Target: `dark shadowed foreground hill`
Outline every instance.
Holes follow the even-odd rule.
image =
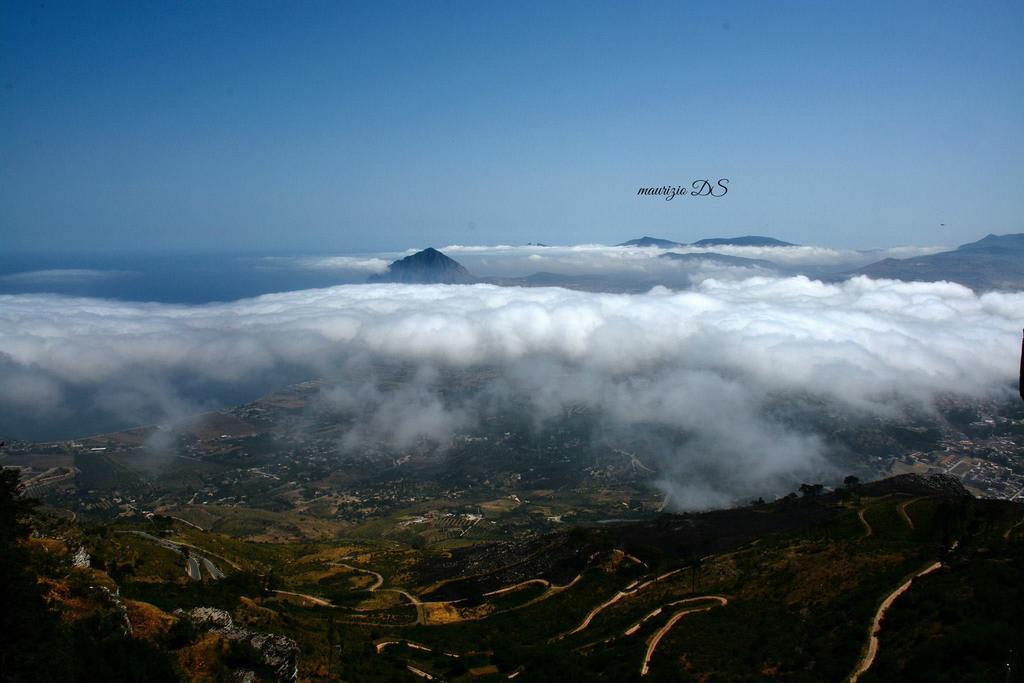
[[[514,496],[446,509],[444,500],[426,502],[424,514],[374,518],[365,526],[341,525],[281,506],[177,506],[166,513],[137,511],[90,518],[40,512],[18,494],[15,470],[4,470],[0,480],[0,571],[6,590],[0,606],[0,667],[4,680],[119,681],[367,681],[442,680],[605,681],[839,681],[866,670],[860,681],[1020,681],[1020,588],[1024,563],[1024,504],[974,498],[951,476],[904,475],[862,485],[852,476],[834,492],[814,483],[775,501],[701,513],[663,514],[635,521],[600,520],[549,533],[529,533],[521,522],[513,538],[494,533],[520,501]],[[459,531],[459,520],[481,528],[475,542]],[[442,523],[430,541],[413,530]]]
[[[1024,234],[989,235],[979,241],[963,245],[952,251],[905,259],[886,259],[867,266],[855,272],[877,278],[887,278],[908,281],[934,281],[945,280],[959,283],[979,291],[999,289],[1009,289],[1016,290],[1024,288]]]
[[[459,263],[433,248],[428,248],[409,256],[392,262],[385,273],[371,276],[368,281],[373,283],[390,282],[413,284],[466,284],[476,282],[476,278]]]

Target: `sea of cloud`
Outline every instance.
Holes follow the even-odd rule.
[[[513,405],[542,422],[578,405],[600,413],[620,439],[662,428],[687,434],[685,442],[658,445],[660,483],[684,507],[716,505],[830,470],[827,449],[811,425],[785,425],[772,417],[771,404],[786,395],[815,396],[857,414],[892,414],[908,408],[927,410],[937,396],[948,394],[984,397],[1009,395],[1016,371],[1024,293],[977,293],[954,283],[903,283],[859,277],[831,285],[799,276],[704,281],[691,290],[675,291],[659,287],[642,294],[591,293],[555,288],[373,284],[279,293],[239,301],[192,306],[136,303],[38,294],[0,296],[0,433],[17,434],[19,425],[84,414],[132,423],[171,421],[249,393],[251,398],[289,379],[336,376],[354,360],[408,364],[421,369],[406,386],[388,393],[369,382],[332,395],[331,401],[358,407],[362,418],[341,447],[351,447],[367,439],[388,439],[401,448],[424,438],[441,443],[477,424],[479,406]],[[436,368],[495,368],[485,399],[460,401],[441,397]]]
[[[644,272],[652,269],[659,270],[673,267],[672,262],[661,258],[667,252],[683,254],[718,254],[742,258],[769,261],[783,269],[822,268],[837,270],[851,270],[885,258],[906,258],[946,251],[949,247],[933,246],[906,246],[865,251],[837,249],[817,246],[748,246],[720,245],[704,247],[682,246],[665,249],[654,247],[629,247],[594,244],[563,246],[475,246],[449,245],[440,250],[482,273],[498,275],[525,275],[539,270],[571,274],[602,272]]]
[[[551,272],[568,275],[595,274],[647,275],[654,276],[668,274],[681,268],[681,264],[660,257],[669,252],[683,254],[713,254],[768,261],[786,271],[812,269],[816,272],[852,270],[885,258],[906,258],[931,254],[950,249],[942,246],[902,246],[884,249],[866,250],[837,249],[817,246],[769,246],[763,247],[723,245],[704,247],[682,246],[665,249],[660,248],[587,244],[561,246],[521,245],[456,245],[438,247],[442,252],[460,262],[476,275],[484,277],[522,277],[538,272]],[[350,256],[311,256],[290,258],[289,262],[298,267],[322,270],[382,272],[391,260],[415,253],[419,249],[410,249],[403,252],[358,257]]]

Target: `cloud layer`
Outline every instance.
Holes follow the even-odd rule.
[[[680,269],[682,265],[660,257],[668,252],[683,254],[713,254],[768,261],[787,271],[813,269],[838,271],[851,270],[885,258],[906,258],[946,251],[949,247],[933,246],[908,246],[871,250],[846,250],[815,246],[763,247],[723,245],[704,247],[681,246],[670,249],[651,247],[628,247],[594,244],[559,246],[517,245],[451,245],[438,247],[442,252],[459,261],[475,274],[484,277],[522,277],[538,272],[553,272],[566,275],[601,274],[612,275],[655,276],[669,274]],[[362,256],[327,256],[279,257],[267,260],[302,268],[343,272],[354,271],[371,273],[382,272],[391,261],[413,253],[420,249],[410,249],[403,252]]]
[[[15,432],[20,422],[87,412],[138,422],[169,419],[295,378],[334,376],[354,357],[420,366],[423,378],[391,396],[365,385],[342,398],[363,411],[356,440],[387,432],[399,447],[422,437],[442,441],[476,422],[473,406],[441,399],[430,369],[449,366],[497,368],[497,378],[488,390],[490,403],[506,399],[543,421],[575,405],[602,412],[619,433],[648,425],[688,435],[683,445],[659,444],[663,482],[691,506],[722,504],[772,482],[783,483],[827,470],[827,452],[812,427],[787,427],[770,418],[772,402],[785,395],[815,396],[859,413],[891,413],[909,405],[925,409],[941,393],[987,396],[1008,393],[1016,371],[1024,293],[976,293],[950,283],[907,283],[858,277],[836,285],[795,277],[706,281],[684,293],[657,288],[640,295],[586,293],[554,288],[469,286],[352,285],[276,294],[228,303],[184,306],[36,295],[0,296],[0,431]]]
[[[0,276],[0,281],[16,285],[44,286],[49,285],[63,285],[81,283],[85,283],[119,277],[125,275],[124,271],[88,269],[46,269],[20,272]]]
[[[906,258],[944,251],[949,247],[931,246],[908,246],[865,251],[836,249],[816,246],[763,247],[722,245],[705,247],[680,246],[669,249],[650,247],[628,247],[593,244],[563,246],[476,246],[450,245],[440,249],[479,274],[506,276],[522,276],[538,271],[549,271],[567,274],[600,273],[658,273],[674,266],[660,257],[667,252],[686,254],[714,254],[769,261],[784,269],[816,268],[838,270],[851,270],[885,258]]]

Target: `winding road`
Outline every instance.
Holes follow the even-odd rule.
[[[873,530],[871,526],[867,521],[864,514],[867,508],[865,507],[858,510],[858,518],[865,528],[864,538],[867,538],[873,535]]]
[[[200,565],[195,556],[188,556],[186,564],[186,569],[190,578],[197,581],[201,581],[202,577]]]
[[[172,541],[166,538],[158,537],[142,531],[134,530],[117,531],[117,533],[136,535],[147,539],[179,555],[187,555],[185,566],[186,573],[193,580],[202,581],[202,567],[205,567],[212,580],[218,580],[225,577],[224,573],[210,560],[202,554],[183,551],[182,547],[191,549],[207,551],[187,543]],[[219,559],[223,559],[234,566],[230,561],[215,555]]]
[[[869,634],[869,641],[866,649],[854,671],[847,680],[847,683],[855,683],[872,665],[876,657],[879,645],[878,634],[880,630],[881,622],[886,612],[892,605],[896,599],[910,588],[914,579],[931,573],[942,567],[942,562],[936,561],[919,571],[908,579],[885,598],[875,614]]]
[[[1010,527],[1004,532],[1003,537],[1003,541],[1008,541],[1012,532],[1019,527],[1024,524],[1024,519],[1022,519]]]
[[[384,580],[382,575],[374,571],[338,562],[334,562],[330,564],[347,568],[351,570],[370,574],[375,577],[375,584],[363,590],[370,592],[393,592],[402,595],[416,608],[416,624],[422,624],[426,623],[424,604],[421,600],[404,589],[396,588],[380,588]],[[286,590],[273,590],[275,593],[297,597],[307,600],[319,606],[337,608],[338,606],[320,597]]]
[[[689,614],[704,612],[712,609],[717,605],[710,605],[703,607],[695,607],[679,610],[653,635],[649,642],[641,668],[640,675],[645,677],[649,672],[651,659],[660,641],[680,619]],[[706,595],[681,600],[670,603],[667,606],[699,601],[714,600],[719,602],[718,606],[728,605],[728,599],[723,596],[713,595]],[[653,613],[641,621],[654,615]],[[660,612],[662,607],[655,611]]]
[[[369,587],[365,589],[369,592],[374,592],[383,585],[384,579],[380,573],[374,571],[340,562],[331,562],[330,565],[343,567],[353,571],[365,573],[375,576],[375,583]]]
[[[390,640],[380,642],[375,645],[376,654],[382,653],[387,648],[394,645],[404,644],[407,648],[423,651],[429,653],[437,652],[445,656],[456,659],[462,656],[459,654],[442,650],[436,650],[428,646],[413,641],[402,639]]]
[[[663,580],[679,572],[683,571],[687,567],[682,567],[677,569],[672,570],[638,585],[634,582],[591,610],[579,625],[573,629],[556,636],[554,640],[560,640],[571,635],[578,633],[584,630],[589,626],[591,622],[600,612],[624,598],[632,596],[651,585]]]
[[[548,580],[540,578],[533,578],[483,594],[483,596],[488,597],[500,595],[518,590],[532,584],[537,584],[549,588],[551,585]]]
[[[224,573],[211,561],[207,557],[202,557],[202,563],[213,580],[225,578]]]
[[[183,541],[173,541],[176,545],[190,548],[201,552],[201,554],[208,555],[224,562],[235,570],[242,571],[242,567],[235,562],[221,555],[211,552],[208,550]]]
[[[900,503],[897,507],[897,511],[912,532],[915,530],[913,522],[906,510],[910,505],[923,499],[925,497],[917,497]]]
[[[310,595],[284,590],[272,589],[271,592],[301,598],[320,606],[337,607],[325,599]]]

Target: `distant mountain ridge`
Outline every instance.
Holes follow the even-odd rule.
[[[801,273],[835,282],[856,275],[907,281],[949,281],[959,283],[978,291],[1024,289],[1024,233],[1001,235],[990,234],[978,241],[962,245],[955,250],[905,259],[887,258],[852,271],[827,271],[805,267],[792,268],[764,259],[754,259],[710,252],[684,253],[666,251],[660,258],[701,267],[704,262],[721,266],[768,270],[783,274]],[[639,291],[662,282],[649,278],[630,283],[598,274],[573,274],[537,273],[527,277],[499,277],[477,278],[459,263],[436,249],[428,248],[390,264],[386,272],[371,276],[368,282],[379,283],[390,282],[412,284],[467,284],[483,282],[508,286],[559,286],[596,291]],[[749,246],[782,247],[796,245],[769,237],[747,236],[732,238],[707,238],[688,245],[645,235],[620,245],[661,248],[666,250],[683,247]]]
[[[955,251],[974,253],[1006,253],[1008,250],[1016,253],[1024,253],[1024,233],[997,235],[990,233],[983,238],[975,242],[962,245]]]
[[[907,281],[939,281],[943,280],[960,283],[977,291],[1001,289],[1024,290],[1024,233],[1000,235],[990,234],[978,241],[962,245],[955,250],[905,259],[887,258],[859,269],[850,274],[862,274],[874,278],[897,279]]]
[[[760,236],[749,235],[731,238],[706,238],[693,243],[691,246],[699,247],[716,246],[743,246],[766,247],[789,247],[798,245],[770,237]]]
[[[434,248],[428,248],[409,256],[392,262],[386,272],[370,276],[368,281],[372,283],[439,284],[469,284],[479,281],[464,266]]]
[[[673,248],[687,245],[669,240],[646,236],[640,238],[634,239],[621,243],[615,246],[631,246],[644,247]]]
[[[647,236],[630,240],[616,245],[617,246],[655,247],[668,249],[687,246],[699,247],[722,246],[749,246],[762,247],[769,246],[780,247],[797,245],[770,237],[749,235],[740,237],[724,238],[705,238],[690,244]]]

